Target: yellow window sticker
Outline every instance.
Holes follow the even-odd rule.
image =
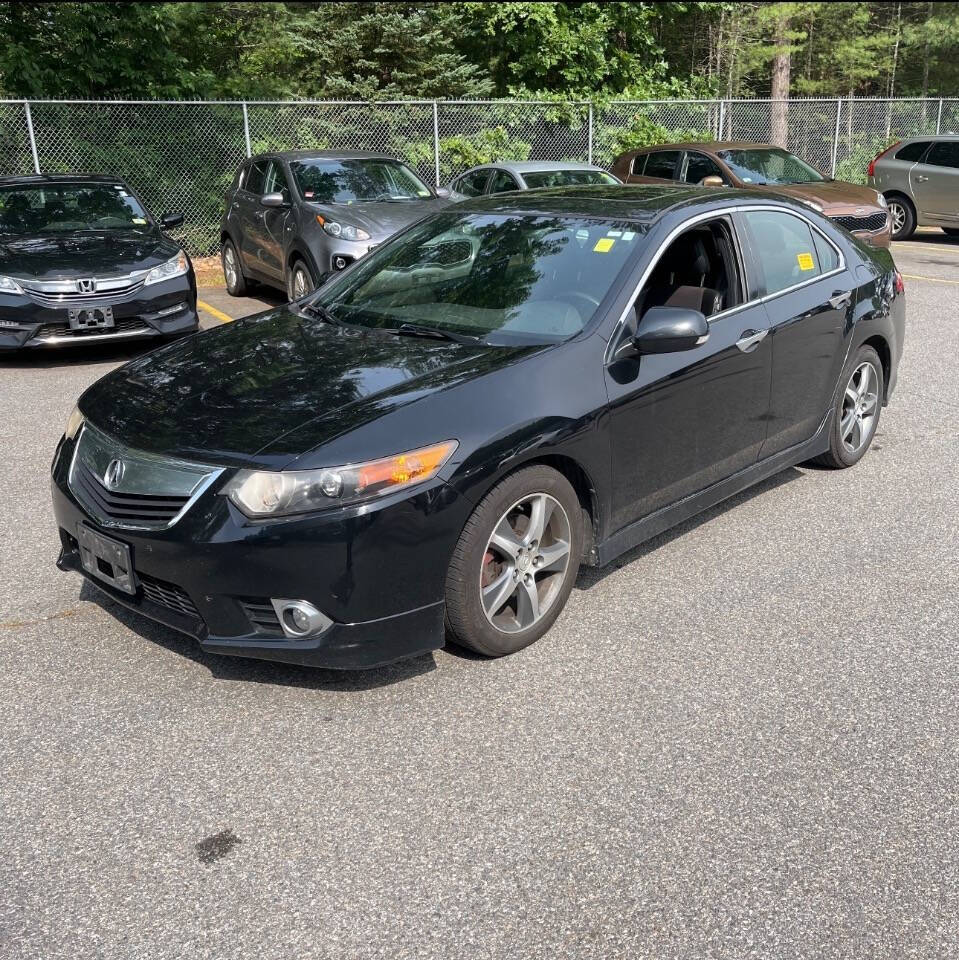
[[[806,271],[815,269],[815,263],[811,253],[806,252],[797,254],[797,259],[799,266],[802,271]]]
[[[592,251],[603,253],[609,252],[613,247],[615,242],[615,238],[606,237],[598,239]]]

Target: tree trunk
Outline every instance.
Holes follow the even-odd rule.
[[[929,91],[930,56],[930,29],[929,20],[931,20],[933,11],[933,4],[931,0],[927,4],[926,22],[924,26],[924,30],[925,38],[924,43],[923,66],[921,95],[923,99],[923,130],[925,131],[929,120],[928,115],[928,106],[927,99]]]
[[[776,23],[775,47],[776,51],[772,62],[772,80],[771,84],[772,116],[771,142],[776,145],[787,148],[788,126],[787,117],[790,82],[791,53],[786,34],[788,29],[788,15],[783,15]]]
[[[892,113],[892,99],[894,96],[896,75],[901,34],[901,11],[902,5],[900,1],[896,8],[896,26],[894,47],[890,75],[888,95],[890,99],[887,104],[886,121],[886,141],[890,141],[891,135]]]

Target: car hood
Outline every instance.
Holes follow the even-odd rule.
[[[871,208],[879,209],[877,190],[869,187],[840,181],[828,181],[819,183],[809,183],[769,186],[763,189],[773,190],[778,194],[789,196],[801,200],[811,200],[820,204],[827,210],[832,208],[865,206]]]
[[[150,268],[175,256],[180,247],[157,230],[146,233],[97,231],[27,237],[0,236],[0,272],[6,275],[33,280],[65,279],[81,277],[119,275]]]
[[[450,200],[436,198],[422,200],[389,202],[374,202],[343,204],[307,204],[311,209],[327,218],[363,228],[374,238],[384,238],[395,233],[430,214],[449,206]]]
[[[299,313],[295,308],[285,307],[206,331],[132,361],[93,384],[80,399],[80,410],[96,427],[129,447],[171,457],[214,464],[279,467],[332,439],[396,409],[497,369],[535,348],[494,348],[421,338],[403,337],[352,327],[337,327]]]

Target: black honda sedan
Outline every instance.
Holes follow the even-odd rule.
[[[166,214],[157,223],[129,186],[117,178],[96,175],[0,177],[0,352],[127,339],[172,337],[197,330],[196,285],[191,261],[181,247],[162,232],[184,222],[181,214]]]
[[[59,567],[79,571],[120,603],[192,635],[210,651],[327,666],[364,667],[438,648],[447,636],[488,656],[512,653],[543,637],[561,612],[582,564],[604,565],[640,542],[790,465],[813,459],[834,468],[851,467],[867,452],[895,383],[904,335],[904,287],[888,252],[867,248],[803,205],[750,193],[691,188],[580,187],[493,196],[452,207],[407,229],[305,299],[160,349],[109,374],[82,395],[53,460],[53,500],[62,543]]]

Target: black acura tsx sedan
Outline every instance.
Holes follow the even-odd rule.
[[[197,330],[196,285],[192,263],[179,245],[162,232],[183,223],[182,214],[167,214],[156,221],[127,183],[114,177],[101,175],[59,174],[0,178],[0,354],[20,350],[131,339],[168,338]]]
[[[489,656],[513,653],[545,635],[565,605],[581,564],[605,565],[637,544],[790,465],[814,459],[833,468],[851,467],[867,452],[895,383],[904,335],[904,285],[887,251],[870,249],[801,203],[731,190],[602,186],[541,190],[469,200],[414,224],[313,293],[293,303],[201,334],[129,362],[91,386],[80,398],[53,459],[51,488],[62,545],[59,568],[78,571],[125,606],[194,636],[208,651],[332,667],[367,667],[438,648],[446,637]]]

